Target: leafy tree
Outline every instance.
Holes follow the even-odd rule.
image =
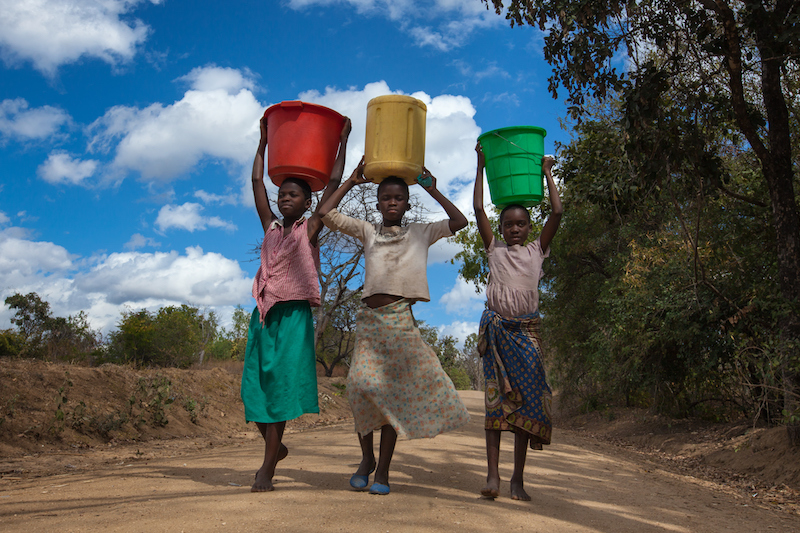
[[[202,363],[204,356],[206,343],[211,339],[208,331],[216,328],[215,320],[212,315],[213,324],[209,324],[209,318],[200,314],[198,309],[184,304],[179,307],[169,306],[160,308],[154,317],[156,349],[154,362],[162,366],[168,366],[187,367],[194,363]]]
[[[752,373],[739,345],[770,334],[768,303],[779,292],[774,282],[774,263],[764,262],[763,247],[771,237],[766,225],[767,209],[706,187],[703,179],[690,169],[678,168],[658,187],[636,187],[638,165],[626,150],[599,151],[609,145],[623,146],[624,128],[618,111],[613,105],[593,111],[596,117],[577,126],[577,139],[563,150],[561,174],[567,186],[568,222],[563,224],[547,267],[553,281],[542,296],[547,337],[554,346],[557,384],[565,391],[577,394],[588,407],[616,401],[654,407],[679,414],[708,412],[711,405],[733,406],[753,413],[767,398],[757,398],[738,385],[742,376],[764,383]],[[758,193],[758,177],[744,171],[738,156],[726,156],[720,161],[730,169],[732,185]],[[631,176],[627,187],[613,187],[615,169],[628,168]],[[608,160],[595,156],[607,152]]]
[[[427,325],[424,321],[419,321],[418,327],[423,340],[432,348],[437,355],[444,370],[452,380],[455,387],[459,390],[465,390],[470,388],[471,381],[464,368],[463,363],[465,358],[461,352],[455,347],[456,339],[448,335],[440,338],[435,327]]]
[[[16,336],[4,335],[6,351],[18,356],[73,361],[90,358],[100,344],[99,334],[91,329],[85,313],[81,311],[75,316],[64,317],[52,317],[49,303],[41,299],[37,293],[33,292],[24,295],[17,293],[4,299],[10,309],[17,311],[10,321],[19,328]]]
[[[232,316],[232,322],[233,322],[231,334],[232,337],[238,339],[247,338],[249,324],[251,317],[251,313],[249,313],[241,306],[237,305]]]
[[[52,320],[49,303],[41,299],[37,293],[32,292],[25,295],[17,293],[5,299],[5,304],[12,310],[16,310],[15,315],[11,319],[11,323],[16,325],[25,345],[19,355],[43,356],[42,349],[43,339],[46,333],[50,321]]]
[[[331,310],[324,314],[327,318],[326,330],[320,333],[316,353],[316,361],[323,366],[326,377],[331,377],[336,366],[342,363],[349,365],[350,359],[355,345],[356,325],[356,319],[361,303],[361,292],[349,290],[336,291],[336,296],[323,304],[323,306],[331,306]]]
[[[551,378],[562,393],[578,399],[583,407],[591,408],[610,403],[647,406],[677,414],[703,414],[714,418],[738,410],[780,420],[780,356],[776,351],[772,303],[780,299],[775,261],[764,260],[764,247],[770,247],[772,235],[767,224],[770,210],[747,199],[764,193],[759,170],[749,167],[746,144],[719,141],[720,164],[729,175],[728,186],[748,193],[740,198],[713,187],[692,168],[678,167],[658,187],[646,180],[636,156],[629,151],[621,102],[608,99],[604,105],[592,106],[592,118],[575,125],[573,142],[560,149],[558,176],[562,182],[562,195],[568,208],[545,268],[545,277],[540,285],[543,331]],[[461,254],[471,253],[479,236],[467,234],[465,240],[472,239]],[[481,283],[464,268],[461,275]],[[724,139],[726,129],[720,128],[718,139]]]
[[[213,313],[206,315],[197,308],[185,304],[178,307],[174,306],[163,307],[154,313],[145,309],[135,312],[124,313],[116,332],[112,332],[109,351],[113,361],[148,366],[173,366],[185,368],[193,364],[202,362],[206,348],[217,336],[217,322]]]
[[[47,326],[48,331],[46,337],[46,351],[50,358],[63,360],[92,359],[96,358],[101,344],[100,336],[89,324],[87,315],[84,311],[80,311],[74,316],[70,316],[66,318],[58,317],[50,319]]]
[[[473,390],[484,390],[484,384],[483,363],[482,358],[478,352],[477,344],[478,344],[478,333],[470,333],[466,339],[463,352],[462,367],[470,381],[470,388]]]
[[[10,329],[0,330],[0,357],[10,357],[19,355],[23,348],[23,340],[18,333]]]
[[[130,311],[123,312],[121,321],[117,325],[117,331],[110,333],[109,357],[112,362],[123,363],[131,363],[135,365],[146,365],[152,359],[156,349],[155,334],[152,315],[146,308],[136,312]]]
[[[230,330],[222,328],[211,344],[210,353],[213,358],[221,360],[243,360],[245,352],[248,334],[248,329],[251,315],[240,306],[235,307],[232,317],[232,326]]]

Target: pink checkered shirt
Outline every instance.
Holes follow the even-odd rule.
[[[295,222],[289,235],[284,238],[282,221],[276,220],[271,223],[264,236],[260,257],[260,266],[256,274],[252,291],[263,323],[270,308],[278,302],[302,300],[308,300],[311,306],[316,307],[320,306],[320,294],[318,278],[319,250],[308,241],[307,219]]]

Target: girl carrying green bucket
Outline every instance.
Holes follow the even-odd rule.
[[[478,230],[487,252],[490,276],[486,292],[488,305],[481,318],[478,349],[482,356],[485,381],[485,399],[486,407],[485,430],[488,469],[486,486],[480,490],[483,497],[493,499],[499,495],[500,478],[498,468],[501,431],[511,431],[515,434],[513,474],[510,481],[511,499],[528,501],[532,498],[524,491],[523,474],[528,447],[541,450],[544,444],[550,444],[551,430],[551,391],[546,381],[541,355],[538,283],[543,274],[542,263],[549,254],[549,246],[559,226],[563,209],[551,172],[554,161],[550,156],[542,159],[542,170],[546,178],[552,210],[539,238],[526,244],[532,226],[529,211],[519,204],[507,205],[500,214],[499,229],[504,241],[495,240],[490,222],[484,210],[483,191],[484,154],[480,143],[477,144],[477,170],[474,188],[474,206]]]

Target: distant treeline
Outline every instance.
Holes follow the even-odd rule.
[[[4,301],[15,314],[11,320],[16,329],[0,330],[0,357],[22,357],[82,364],[94,366],[106,363],[129,364],[138,367],[170,367],[185,368],[202,364],[209,360],[244,360],[250,314],[239,306],[234,311],[231,329],[220,327],[216,314],[188,305],[162,307],[156,311],[141,310],[122,313],[117,329],[105,337],[90,327],[84,312],[65,318],[52,316],[49,303],[33,292],[24,295],[17,293]],[[481,384],[481,370],[472,339],[469,343],[467,353],[457,348],[455,339],[450,336],[440,336],[435,328],[419,323],[423,337],[437,354],[445,370],[459,389],[479,388]],[[317,360],[329,377],[337,365],[348,366],[354,343],[354,331],[349,324],[336,320],[325,322],[325,331],[318,335]],[[355,318],[343,307],[338,314]]]
[[[65,318],[52,316],[49,303],[42,300],[37,293],[17,294],[6,298],[5,302],[15,314],[11,321],[17,329],[0,330],[0,356],[12,356],[97,365],[105,363],[130,364],[142,366],[186,368],[194,364],[201,363],[207,358],[239,360],[243,355],[246,343],[249,314],[239,307],[233,313],[233,325],[230,330],[220,327],[215,312],[206,312],[188,305],[162,307],[156,313],[146,310],[123,312],[115,330],[105,338],[97,331],[91,328],[84,312]]]

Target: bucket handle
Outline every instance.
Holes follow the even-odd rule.
[[[498,133],[496,132],[492,132],[492,134],[498,137],[512,145],[518,148],[522,151],[530,155],[534,156],[538,156],[538,154],[533,153],[529,151],[510,140],[504,137]]]
[[[301,101],[284,101],[280,103],[281,108],[299,108],[302,110],[303,106],[303,102]]]

